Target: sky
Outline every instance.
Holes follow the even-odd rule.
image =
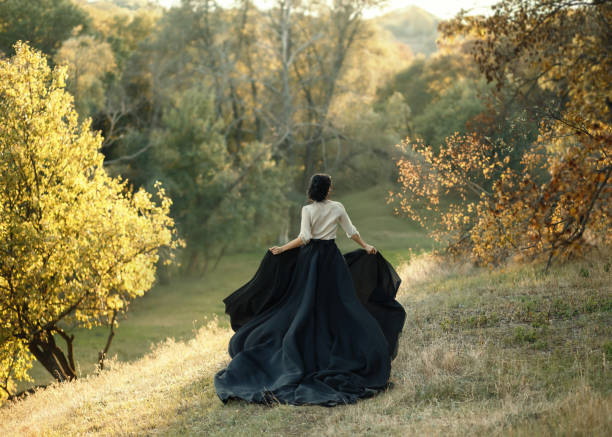
[[[462,9],[469,9],[474,14],[486,14],[490,6],[498,2],[500,0],[388,0],[385,8],[373,11],[369,11],[364,16],[370,17],[385,13],[393,10],[413,5],[421,8],[443,19],[449,18],[453,16]],[[159,3],[167,7],[178,4],[181,0],[158,0]],[[255,1],[260,4],[272,3],[268,0]]]
[[[477,14],[486,13],[490,6],[500,1],[498,0],[389,0],[386,7],[381,11],[383,13],[413,5],[421,8],[440,18],[446,19],[452,17],[462,9],[470,9],[472,14]]]

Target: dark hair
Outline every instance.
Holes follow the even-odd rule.
[[[324,200],[328,193],[331,185],[331,176],[327,174],[319,173],[315,174],[311,177],[309,187],[307,192],[308,198],[314,201],[320,201]]]

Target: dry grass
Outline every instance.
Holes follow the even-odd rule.
[[[402,291],[409,291],[412,298],[425,297],[417,292],[423,284],[431,283],[434,277],[437,281],[461,275],[469,275],[475,270],[470,262],[456,262],[450,264],[438,256],[430,252],[425,252],[418,255],[411,254],[410,262],[406,262],[400,265],[397,270],[402,280]]]
[[[150,353],[141,359],[131,363],[108,361],[108,370],[66,384],[55,384],[2,409],[0,413],[0,435],[85,435],[89,434],[112,435],[153,433],[157,429],[166,427],[185,411],[183,392],[195,383],[212,375],[226,358],[226,346],[231,335],[229,330],[218,328],[216,320],[200,329],[194,339],[187,342],[175,342],[172,338],[156,345]],[[213,397],[214,391],[208,390],[200,395]]]
[[[446,266],[426,254],[399,269],[404,280],[400,297],[409,314],[391,376],[396,387],[376,397],[346,406],[333,408],[280,406],[266,407],[239,402],[223,405],[215,394],[211,377],[230,360],[225,350],[232,332],[212,322],[198,331],[194,339],[186,343],[168,340],[142,359],[129,364],[113,363],[107,371],[72,383],[57,385],[0,409],[0,435],[251,435],[261,434],[289,436],[318,435],[337,436],[368,435],[488,435],[530,436],[537,435],[606,436],[612,434],[612,381],[609,364],[612,359],[612,274],[608,262],[595,260],[558,266],[548,275],[541,274],[541,267],[511,267],[492,273],[458,265]]]

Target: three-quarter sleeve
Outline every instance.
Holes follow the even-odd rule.
[[[308,243],[312,237],[311,228],[311,222],[308,208],[303,205],[301,215],[301,223],[300,232],[298,236],[303,241],[304,245],[308,244]]]
[[[345,232],[348,238],[350,238],[355,234],[359,235],[358,231],[352,223],[343,205],[340,203],[341,209],[340,214],[338,218],[339,223]]]

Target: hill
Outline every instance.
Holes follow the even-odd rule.
[[[149,0],[72,0],[79,6],[89,13],[94,22],[99,25],[105,20],[109,20],[115,17],[133,17],[138,14],[144,12],[156,14],[160,14],[163,10],[161,6]]]
[[[77,3],[79,3],[82,5],[89,5],[95,8],[109,8],[113,7],[119,9],[135,11],[141,9],[154,7],[155,8],[160,6],[154,2],[150,0],[73,0]]]
[[[415,54],[421,53],[428,56],[437,50],[436,41],[438,33],[437,28],[440,19],[428,12],[416,6],[410,6],[405,8],[395,10],[381,16],[371,19],[377,24],[391,33],[396,40],[410,47],[412,52]]]
[[[265,407],[238,402],[223,405],[215,394],[212,377],[230,360],[226,350],[232,331],[212,320],[187,342],[169,339],[156,345],[152,352],[132,363],[110,362],[108,370],[70,383],[55,385],[0,409],[0,435],[238,435],[387,435],[518,435],[565,435],[604,436],[612,434],[612,381],[609,364],[612,358],[612,275],[608,258],[556,266],[544,276],[541,266],[516,266],[492,272],[463,265],[447,265],[425,254],[400,268],[403,283],[398,296],[408,313],[397,359],[393,362],[392,379],[396,386],[386,392],[353,405],[332,408],[279,406]]]

